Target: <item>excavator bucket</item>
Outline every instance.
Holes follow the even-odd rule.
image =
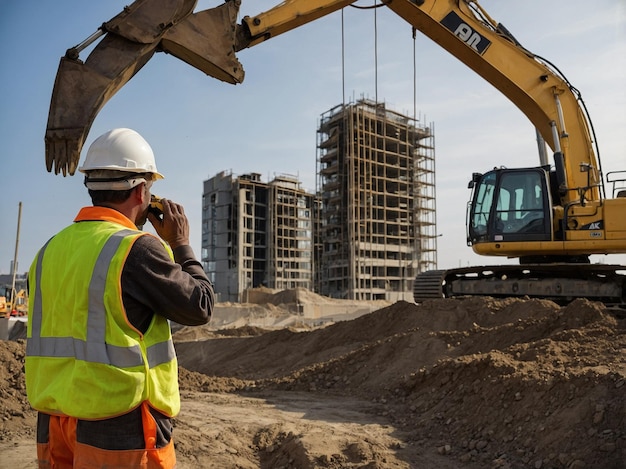
[[[45,138],[46,166],[49,172],[73,175],[77,169],[82,148],[95,117],[108,100],[135,75],[156,52],[163,50],[181,59],[209,75],[226,82],[235,84],[243,82],[244,72],[234,53],[236,21],[240,0],[229,1],[218,7],[191,14],[197,0],[138,0],[102,27],[106,34],[93,50],[84,63],[78,59],[78,48],[69,49],[65,57],[61,58],[52,95]]]
[[[96,115],[108,100],[150,59],[155,50],[155,46],[132,43],[123,38],[107,35],[92,53],[86,63],[63,57],[59,65],[52,96],[45,138],[46,166],[50,173],[54,167],[54,172],[73,175],[77,168],[82,147]]]

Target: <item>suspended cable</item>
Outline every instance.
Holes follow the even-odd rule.
[[[391,3],[391,0],[382,0],[382,4],[378,5],[376,1],[374,5],[364,6],[359,6],[354,4],[350,4],[349,6],[356,9],[363,9],[361,10],[374,9],[379,8],[385,6],[390,3]]]
[[[344,7],[341,10],[341,53],[342,87],[342,104],[345,108],[346,99],[345,94],[345,36],[344,13]]]
[[[375,76],[375,102],[378,106],[378,40],[377,17],[377,6],[378,0],[375,0],[374,5],[374,57],[375,65],[374,63],[375,68],[374,72]]]
[[[417,55],[416,48],[416,28],[414,27],[412,28],[413,48],[413,118],[416,123],[417,119],[417,85],[416,87],[417,79],[417,62],[416,53]]]

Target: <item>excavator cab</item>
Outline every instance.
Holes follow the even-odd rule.
[[[549,189],[549,173],[542,168],[533,168],[513,169],[499,168],[483,174],[474,173],[469,185],[472,190],[471,200],[468,206],[467,223],[467,241],[469,246],[481,243],[505,243],[509,241],[553,241],[552,198]]]

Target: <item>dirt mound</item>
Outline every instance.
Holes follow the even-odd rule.
[[[295,304],[300,303],[312,304],[317,303],[331,303],[337,300],[322,296],[303,288],[299,288],[283,290],[276,290],[261,287],[252,289],[247,292],[248,299],[251,303],[262,304],[270,304],[278,306]]]
[[[34,435],[34,430],[36,415],[27,401],[24,374],[25,340],[16,341],[0,341],[0,361],[2,365],[0,369],[0,442],[5,441],[9,442],[17,437],[27,435]]]
[[[174,334],[180,367],[179,377],[184,408],[175,423],[179,467],[302,468],[574,468],[623,469],[626,456],[626,320],[609,315],[600,304],[579,300],[563,308],[549,301],[481,298],[460,300],[437,300],[418,305],[400,302],[355,319],[308,331],[289,329],[271,330],[248,326],[223,330],[204,328],[180,328]],[[0,343],[1,356],[7,366],[0,377],[1,414],[3,418],[0,448],[4,453],[19,434],[33,434],[34,416],[24,399],[23,374],[24,341]]]
[[[358,397],[381,405],[380,409],[396,427],[407,432],[406,443],[435,445],[446,456],[465,463],[525,466],[576,467],[622,467],[625,454],[625,409],[623,395],[626,376],[625,362],[626,337],[623,327],[599,305],[580,300],[563,309],[550,301],[469,299],[433,301],[420,306],[402,302],[356,319],[306,333],[288,330],[272,331],[253,338],[235,338],[176,345],[182,366],[210,376],[234,377],[263,390],[274,389]]]

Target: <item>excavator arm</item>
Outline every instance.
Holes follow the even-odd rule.
[[[235,56],[235,52],[255,45],[355,3],[348,0],[285,0],[272,9],[235,23],[241,0],[228,0],[219,7],[194,13],[195,0],[138,0],[100,28],[104,37],[84,63],[78,60],[77,48],[70,49],[60,64],[53,93],[46,135],[46,164],[49,171],[73,174],[77,168],[81,149],[93,120],[104,104],[158,51],[170,53],[209,75],[229,83],[241,83],[244,77],[243,69]],[[562,77],[543,61],[522,47],[504,27],[495,21],[473,0],[384,0],[380,5],[390,9],[488,81],[508,98],[525,114],[554,152],[563,204],[583,198],[590,200],[600,200],[601,170],[593,146],[586,118],[578,101],[578,94]]]

